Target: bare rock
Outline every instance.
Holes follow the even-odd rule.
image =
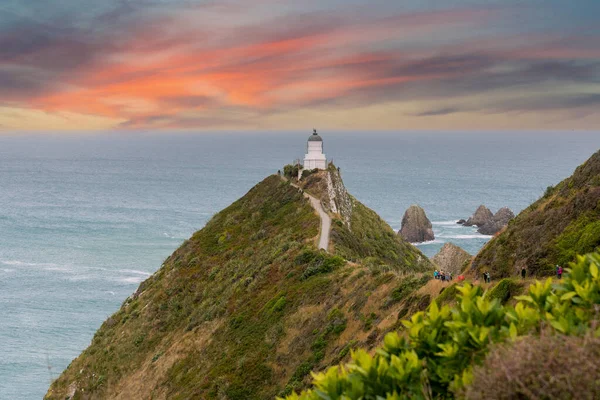
[[[471,226],[475,225],[478,226],[482,226],[493,219],[494,215],[488,208],[483,205],[480,205],[473,215],[463,224],[466,226]]]
[[[406,240],[412,243],[418,243],[426,241],[434,240],[434,235],[431,223],[427,217],[424,210],[417,205],[411,205],[406,211],[402,220],[402,225],[399,234]]]
[[[508,225],[508,222],[515,217],[513,212],[507,207],[503,207],[497,211],[491,220],[480,226],[479,225],[478,232],[486,235],[494,235]]]
[[[462,270],[469,264],[472,259],[471,255],[461,248],[453,243],[447,242],[431,260],[440,270],[450,272],[455,276],[461,273]]]

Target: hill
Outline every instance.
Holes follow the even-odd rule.
[[[432,299],[418,290],[430,279],[418,272],[431,270],[431,264],[417,249],[402,240],[373,212],[345,192],[339,171],[332,166],[329,171],[321,173],[323,179],[334,181],[338,192],[318,193],[323,203],[336,204],[336,208],[328,210],[335,220],[329,254],[316,248],[320,219],[300,190],[277,176],[268,177],[227,208],[217,214],[167,259],[156,273],[140,285],[137,291],[97,331],[90,345],[49,388],[46,399],[146,398],[167,399],[264,399],[287,394],[308,384],[311,370],[321,370],[348,358],[350,350],[357,346],[371,348],[380,343],[384,334],[399,327],[398,316],[424,309]]]
[[[494,238],[481,250],[472,263],[472,269],[476,271],[490,270],[495,278],[516,275],[524,265],[530,275],[551,275],[556,264],[564,266],[575,259],[576,254],[584,254],[599,249],[600,245],[600,150],[576,169],[572,176],[564,180],[554,187],[549,187],[541,199],[532,204],[509,223],[507,228]]]

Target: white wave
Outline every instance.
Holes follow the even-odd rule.
[[[111,291],[106,291],[104,292],[113,296],[115,295],[115,292]]]
[[[53,263],[34,263],[17,260],[0,260],[0,263],[5,265],[14,266],[31,266],[50,267],[58,267],[58,265]]]
[[[137,284],[142,282],[143,280],[144,282],[144,277],[139,276],[137,277],[127,277],[119,278],[118,281],[120,282],[132,284]]]
[[[438,239],[434,239],[434,240],[422,242],[412,243],[411,244],[415,246],[419,246],[433,244],[440,243],[444,243],[444,241]]]
[[[6,273],[11,273],[16,271],[15,269],[5,268],[3,268],[2,271]]]
[[[145,271],[138,270],[132,269],[121,269],[123,270],[119,270],[119,272],[133,274],[141,275],[145,276],[149,276],[152,274]]]
[[[451,226],[455,226],[453,225],[461,226],[457,224],[457,221],[459,220],[453,220],[449,221],[431,221],[432,225]]]
[[[457,235],[440,235],[439,238],[448,239],[488,239],[493,237],[492,235],[472,234],[461,234]]]

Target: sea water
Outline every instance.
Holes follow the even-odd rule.
[[[168,255],[215,214],[248,191],[253,185],[304,154],[309,132],[273,132],[173,134],[126,133],[11,135],[0,137],[0,399],[41,399],[50,383],[88,345],[95,331],[148,276],[157,270]],[[550,132],[386,132],[322,132],[325,153],[340,167],[347,189],[358,199],[377,212],[397,231],[404,212],[412,204],[422,205],[433,224],[436,240],[418,246],[428,256],[434,255],[444,242],[451,241],[473,254],[490,238],[477,233],[476,229],[456,225],[459,218],[468,218],[481,203],[494,211],[506,205],[517,213],[542,195],[546,187],[560,182],[600,147],[600,133]]]

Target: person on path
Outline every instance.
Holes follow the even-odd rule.
[[[437,269],[434,271],[434,279],[438,279],[439,275],[439,273]]]
[[[526,269],[524,265],[521,270],[521,275],[522,279],[525,279],[526,275]]]
[[[557,272],[557,278],[560,279],[562,278],[563,269],[562,266],[557,265],[556,274]]]

